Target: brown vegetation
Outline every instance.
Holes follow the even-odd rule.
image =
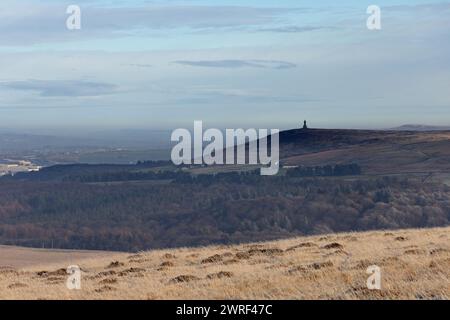
[[[205,177],[194,183],[175,183],[167,185],[125,184],[118,186],[94,186],[90,184],[64,183],[15,182],[0,184],[0,243],[36,247],[52,247],[72,249],[90,249],[124,251],[134,251],[175,247],[262,241],[305,235],[355,231],[408,228],[441,227],[450,225],[450,187],[443,184],[423,181],[417,178],[389,177],[377,178],[363,177],[345,179],[341,178],[301,178],[285,176],[271,177],[230,175],[229,177]],[[255,250],[249,254],[271,254]],[[143,257],[133,257],[133,261],[140,262]]]
[[[42,263],[49,251],[41,251],[41,257],[36,261],[36,265],[23,268],[0,267],[0,299],[7,299],[450,299],[450,228],[435,229],[368,232],[364,233],[336,234],[241,245],[149,251],[130,256],[124,253],[110,253],[93,258],[86,257],[51,263],[46,265]],[[82,268],[82,290],[69,291],[65,285],[66,278],[65,267],[75,262]],[[366,289],[366,268],[372,265],[379,265],[382,273],[382,287],[379,291]]]

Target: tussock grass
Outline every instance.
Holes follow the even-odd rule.
[[[29,266],[24,268],[0,267],[0,299],[7,299],[450,299],[450,228],[419,230],[408,230],[337,234],[231,246],[218,246],[149,251],[136,254],[116,253],[100,254],[94,258],[79,256],[79,260],[73,259],[63,262],[44,264],[46,252],[42,252],[37,266]],[[65,282],[67,278],[63,270],[70,264],[79,264],[82,269],[82,290],[72,292],[66,288]],[[366,288],[366,270],[369,265],[378,265],[382,272],[382,289],[377,292]]]

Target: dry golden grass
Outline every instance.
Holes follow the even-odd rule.
[[[50,264],[65,263],[65,264],[82,260],[89,258],[96,258],[100,256],[108,257],[112,253],[107,251],[75,250],[43,249],[39,249],[0,245],[0,268],[10,267],[21,268],[33,266],[37,266],[41,264],[46,265]]]
[[[18,269],[10,267],[0,268],[0,299],[7,299],[450,299],[450,228],[433,229],[340,234],[299,238],[262,243],[239,245],[152,251],[135,254],[117,253],[99,256],[95,258],[81,257],[76,261],[72,259],[44,265],[45,251],[37,263],[41,266],[30,266]],[[75,262],[82,268],[82,289],[73,291],[67,289],[65,283],[67,276],[64,269]],[[367,266],[377,264],[382,270],[382,289],[373,291],[366,288]]]

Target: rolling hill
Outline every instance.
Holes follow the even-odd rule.
[[[346,130],[310,129],[304,130],[299,129],[280,132],[280,146],[281,158],[286,165],[298,165],[311,166],[353,162],[361,165],[365,173],[374,174],[440,172],[450,172],[450,131],[430,131],[424,132],[402,131]]]

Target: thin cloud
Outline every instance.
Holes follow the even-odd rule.
[[[152,68],[153,66],[149,64],[128,64],[124,66],[128,66],[142,68]]]
[[[76,41],[88,38],[105,38],[129,36],[170,29],[185,28],[196,30],[216,29],[232,27],[249,26],[262,26],[272,23],[280,16],[292,12],[304,12],[300,8],[263,8],[243,6],[185,5],[160,5],[150,4],[139,6],[103,7],[91,5],[82,6],[82,29],[75,32],[70,32],[65,28],[66,12],[66,5],[51,3],[39,4],[29,1],[23,1],[18,3],[9,2],[8,11],[4,13],[0,12],[0,46]],[[23,17],[26,11],[26,18]]]
[[[38,92],[39,95],[43,97],[82,97],[106,95],[115,93],[117,86],[109,83],[85,81],[79,80],[36,80],[33,79],[29,80],[4,82],[0,83],[0,87],[16,90],[25,91],[31,91]]]
[[[179,61],[174,61],[174,63],[184,65],[196,67],[219,68],[231,68],[229,69],[246,68],[250,67],[253,68],[279,69],[288,69],[295,68],[296,64],[284,61],[272,60],[211,60],[193,61],[181,60]]]
[[[433,12],[437,12],[450,11],[450,3],[433,3],[429,4],[425,4],[405,5],[406,4],[398,5],[394,5],[382,7],[385,9],[393,11],[401,11],[403,12],[408,11]]]
[[[206,87],[197,89],[195,88],[189,88],[189,95],[176,100],[177,103],[198,104],[212,104],[216,101],[219,101],[227,103],[248,103],[253,104],[257,103],[261,104],[274,103],[298,103],[318,101],[303,95],[280,95],[273,92],[268,92],[256,90],[231,89],[217,88],[212,87],[210,88]]]
[[[281,27],[266,28],[262,28],[256,31],[261,32],[267,32],[286,33],[301,33],[314,31],[326,29],[330,29],[330,27],[320,26],[279,26]]]

